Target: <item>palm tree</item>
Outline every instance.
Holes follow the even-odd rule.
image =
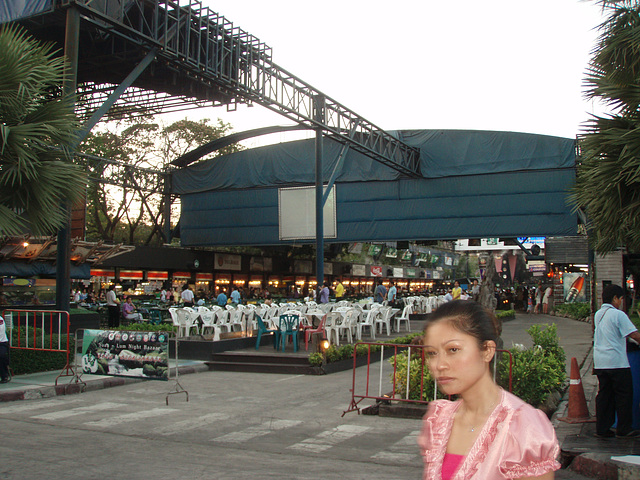
[[[10,25],[0,27],[0,235],[10,235],[22,233],[28,230],[37,234],[52,234],[66,222],[66,212],[60,207],[65,201],[74,202],[81,198],[86,186],[85,176],[80,168],[73,164],[65,146],[70,144],[77,134],[78,122],[73,110],[73,98],[61,96],[61,85],[64,73],[64,62],[62,57],[56,55],[51,46],[43,44],[28,36],[22,28]]]
[[[590,234],[594,248],[602,252],[614,250],[618,247],[625,246],[631,251],[640,251],[640,1],[599,1],[609,14],[607,20],[600,26],[601,34],[593,53],[586,80],[587,96],[592,99],[598,99],[611,108],[611,113],[603,116],[594,116],[586,125],[585,132],[579,139],[580,153],[576,184],[570,194],[570,200],[576,207],[584,210],[589,220]]]

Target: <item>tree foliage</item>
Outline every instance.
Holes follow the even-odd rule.
[[[631,251],[640,251],[640,157],[640,1],[599,1],[608,15],[606,21],[600,26],[601,34],[594,50],[586,78],[587,96],[592,99],[598,99],[611,109],[611,114],[595,116],[587,123],[584,134],[579,138],[580,154],[576,184],[570,194],[570,200],[577,209],[584,209],[589,220],[590,236],[595,249],[604,252],[625,246]]]
[[[66,146],[71,144],[77,133],[78,123],[73,110],[73,98],[63,96],[60,91],[64,73],[64,62],[49,45],[42,44],[30,37],[20,27],[5,25],[0,28],[0,234],[18,234],[28,230],[38,234],[51,234],[66,223],[66,210],[61,207],[65,202],[71,203],[82,197],[86,183],[82,170],[71,162]]]
[[[165,243],[161,230],[163,210],[166,199],[163,195],[164,179],[169,170],[170,162],[190,151],[228,134],[232,127],[219,120],[213,125],[206,119],[195,121],[184,119],[167,125],[151,121],[109,124],[90,134],[81,146],[83,153],[115,161],[106,163],[98,158],[87,157],[83,159],[92,181],[87,195],[87,238],[91,240],[101,240],[131,244]],[[232,145],[210,155],[206,159],[240,150],[239,145]]]

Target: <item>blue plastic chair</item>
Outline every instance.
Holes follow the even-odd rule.
[[[150,316],[149,323],[154,325],[158,325],[162,323],[163,321],[162,315],[159,309],[151,309],[149,313],[150,313]]]
[[[298,315],[283,314],[279,318],[279,324],[280,328],[277,334],[277,342],[282,342],[282,350],[284,353],[287,337],[287,336],[291,336],[293,342],[294,352],[297,352],[298,348],[299,319]]]
[[[278,348],[277,347],[277,340],[279,329],[268,329],[260,316],[256,314],[255,317],[257,321],[258,325],[258,331],[256,345],[256,350],[258,350],[260,346],[261,338],[263,334],[274,333],[273,337],[274,349]]]

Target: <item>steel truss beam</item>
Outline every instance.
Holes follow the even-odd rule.
[[[202,4],[200,0],[58,0],[62,6],[75,5],[81,10],[83,20],[94,27],[91,34],[96,42],[101,41],[108,59],[119,57],[119,61],[137,61],[152,48],[158,48],[158,59],[150,68],[156,72],[156,77],[143,79],[112,108],[110,115],[121,116],[126,112],[147,110],[147,100],[153,113],[169,111],[194,103],[234,105],[239,102],[255,102],[280,114],[299,124],[322,129],[324,134],[363,153],[405,175],[420,177],[419,151],[386,132],[273,62],[270,47]],[[108,72],[95,72],[97,78],[88,80],[82,93],[105,95],[113,89],[100,80],[100,73],[106,78]],[[323,97],[323,115],[315,116],[314,98]],[[84,105],[94,107],[100,102],[87,98]],[[174,75],[174,82],[162,83],[161,79]],[[163,91],[169,98],[157,93]]]

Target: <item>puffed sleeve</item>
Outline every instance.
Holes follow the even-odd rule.
[[[433,448],[433,439],[434,423],[436,422],[437,418],[435,414],[437,409],[437,402],[430,402],[427,412],[423,418],[422,427],[418,440],[418,444],[423,455]]]
[[[505,445],[500,462],[500,471],[505,477],[513,479],[538,476],[559,469],[560,465],[556,460],[560,451],[554,429],[547,417],[543,412],[528,405],[525,405],[514,412],[505,441]]]

